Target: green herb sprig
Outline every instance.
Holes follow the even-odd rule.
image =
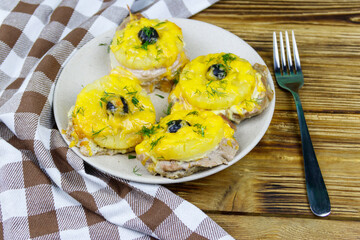
[[[164,21],[162,22],[160,22],[153,27],[155,28],[161,25],[167,23]]]
[[[82,114],[80,115],[84,116],[84,108],[83,107],[79,107],[76,109],[77,110],[73,112],[72,117],[75,118],[78,114]]]
[[[92,130],[92,135],[93,137],[99,135],[99,133],[100,133],[109,126],[105,126],[105,127],[97,131],[94,131],[93,127]]]
[[[130,91],[126,85],[123,89],[127,91],[127,95],[130,95],[132,97],[131,101],[134,105],[136,107],[141,111],[145,110],[144,109],[144,106],[138,103],[141,103],[139,102],[137,94],[138,94],[138,91],[134,90]]]
[[[156,132],[160,127],[160,125],[154,125],[150,128],[148,128],[144,126],[142,128],[139,132],[139,134],[143,135],[141,136],[145,136],[149,137],[154,134],[156,133]]]
[[[199,114],[199,112],[197,111],[191,111],[193,112],[189,112],[186,116],[193,115],[198,116]]]
[[[166,110],[164,110],[164,114],[166,115],[170,115],[171,113],[171,109],[173,105],[173,104],[174,103],[170,102]]]
[[[198,123],[193,125],[196,129],[193,129],[194,132],[200,134],[203,138],[205,135],[205,133],[206,127],[205,127],[202,125]]]
[[[228,65],[233,61],[236,60],[236,57],[233,56],[229,53],[222,55],[222,59],[227,69],[229,70],[232,68]]]
[[[150,150],[154,150],[152,149],[159,143],[161,139],[165,137],[166,136],[162,136],[158,138],[150,143],[151,148],[150,149]]]
[[[137,166],[136,165],[133,169],[133,173],[138,176],[142,176],[143,175],[138,172],[138,171],[141,169]]]

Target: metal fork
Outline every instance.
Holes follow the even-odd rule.
[[[142,10],[143,10],[151,5],[156,1],[154,0],[135,0],[135,1],[131,7],[130,11],[132,12],[130,13],[136,13]]]
[[[304,80],[300,64],[299,56],[295,39],[294,33],[292,30],[292,37],[294,61],[294,65],[293,67],[288,34],[286,30],[285,34],[287,62],[285,60],[285,55],[283,41],[283,37],[281,31],[279,36],[281,59],[281,65],[280,63],[277,42],[275,31],[273,34],[273,46],[274,68],[275,75],[277,82],[281,88],[285,89],[291,92],[294,98],[296,106],[300,129],[304,162],[305,176],[308,199],[311,211],[318,216],[324,217],[330,214],[331,208],[329,197],[317,160],[310,136],[308,130],[298,92],[304,83]]]

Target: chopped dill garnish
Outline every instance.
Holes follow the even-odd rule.
[[[158,144],[161,139],[165,137],[166,136],[163,136],[159,137],[159,138],[155,140],[150,143],[151,149],[149,150],[151,150]]]
[[[183,41],[179,35],[177,36],[180,41],[183,42]]]
[[[142,176],[143,175],[137,172],[141,169],[137,166],[136,165],[133,169],[133,173],[138,176]]]
[[[208,64],[216,58],[212,57],[205,62]]]
[[[140,106],[139,101],[136,97],[137,96],[133,96],[132,99],[133,100],[131,100],[135,107],[136,107],[140,110],[138,111],[144,111],[144,109],[143,105],[141,105]]]
[[[114,93],[104,91],[103,95],[106,97],[113,96],[116,94]]]
[[[143,27],[141,30],[141,36],[143,32],[143,35],[144,33],[147,38],[145,42],[142,42],[141,46],[139,47],[145,50],[148,50],[148,45],[154,44],[157,40],[157,39],[152,38],[153,31],[155,30],[154,28],[150,27]]]
[[[234,59],[235,61],[236,57],[230,55],[232,54],[228,53],[223,55],[222,54],[222,58],[227,69],[229,70],[232,68],[229,66],[229,62],[230,64]]]
[[[176,123],[176,120],[172,120],[166,123],[167,125],[168,126],[172,125],[175,121]]]
[[[144,42],[146,43],[142,44],[140,48],[145,49],[143,50],[148,50],[148,45],[151,43],[147,42]]]
[[[83,107],[79,107],[77,110],[76,115],[79,113],[84,116],[84,108]]]
[[[160,60],[160,54],[164,53],[163,52],[162,48],[161,50],[158,46],[156,46],[157,54],[155,60],[158,61]]]
[[[154,28],[166,23],[167,22],[162,21],[164,22],[160,22],[154,26]]]
[[[154,94],[160,98],[164,99],[164,96],[158,94]]]
[[[84,116],[84,108],[83,107],[79,107],[78,109],[77,107],[77,110],[73,112],[72,116],[73,118],[77,116],[79,113],[83,116]]]
[[[102,102],[103,101],[99,101],[99,104],[101,108],[103,107]]]
[[[203,138],[205,134],[205,129],[207,128],[202,125],[198,123],[193,125],[196,129],[193,129],[194,132],[200,134]]]
[[[135,107],[136,107],[141,111],[145,110],[144,109],[144,107],[143,106],[139,104],[139,99],[138,101],[137,95],[138,91],[134,90],[130,91],[126,85],[123,89],[126,90],[128,95],[132,96],[131,102],[133,103]]]
[[[129,90],[127,86],[126,86],[122,89],[126,90],[128,95],[135,95],[139,92],[135,90],[131,91]]]
[[[108,97],[113,96],[116,94],[114,93],[109,93],[105,91],[104,90],[103,97],[100,98],[100,102],[108,103],[107,102]],[[101,105],[102,107],[102,104]]]
[[[137,157],[134,155],[128,155],[128,159],[135,159]]]
[[[215,80],[212,79],[210,80],[206,83],[206,87],[207,87]]]
[[[144,126],[142,128],[139,132],[139,134],[141,134],[143,136],[147,136],[149,137],[155,133],[157,132],[155,131],[161,127],[158,125],[154,125],[150,128],[148,128]]]
[[[173,82],[175,85],[179,82],[179,79],[181,71],[179,68],[175,73],[174,77]]]
[[[257,104],[255,105],[260,105],[260,103],[258,102],[262,101],[258,98],[253,98],[255,99],[244,100],[244,101],[246,105],[246,107],[249,107],[250,105],[250,103]]]
[[[132,102],[136,107],[138,105],[139,101],[136,97],[132,97]]]
[[[169,115],[170,115],[172,106],[174,105],[172,104],[174,103],[170,102],[166,110],[163,111],[164,114]]]
[[[218,97],[226,95],[226,92],[222,92],[218,90],[213,88],[213,87],[210,86],[209,89],[210,87],[210,91],[208,88],[206,89],[208,96],[213,96],[211,97],[218,96]]]
[[[141,29],[147,37],[151,37],[152,31],[150,27],[144,27]]]
[[[108,46],[108,44],[106,43],[101,43],[97,46]]]
[[[213,96],[211,97],[218,96],[218,97],[226,95],[228,93],[221,91],[218,90],[220,89],[224,90],[226,89],[226,85],[227,81],[225,80],[218,81],[210,80],[206,83],[206,91],[208,95],[208,97]],[[217,87],[211,86],[209,86],[213,83],[215,83],[221,85]]]
[[[107,53],[111,52],[110,51],[110,47],[112,43],[113,40],[112,39],[108,45],[107,49]]]
[[[92,136],[96,136],[97,135],[101,132],[106,128],[109,126],[105,126],[105,127],[97,131],[94,131],[92,128]]]
[[[190,112],[185,116],[192,115],[198,116],[199,112],[197,111],[193,111],[191,112]]]

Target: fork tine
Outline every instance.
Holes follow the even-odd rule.
[[[281,65],[283,66],[281,66],[283,74],[287,74],[287,70],[286,66],[285,55],[284,49],[283,40],[282,32],[280,32],[280,40],[279,38],[280,45],[281,61]]]
[[[301,71],[300,59],[299,56],[296,42],[295,38],[294,31],[292,31],[292,37],[293,47],[294,61],[294,65],[297,72],[300,71]]]
[[[293,69],[291,54],[289,40],[288,33],[286,30],[285,34],[286,46],[286,50],[287,56],[288,66],[290,74],[294,73],[293,70]]]
[[[274,66],[274,70],[276,73],[280,73],[280,66],[278,50],[276,34],[277,33],[273,32],[273,58]]]

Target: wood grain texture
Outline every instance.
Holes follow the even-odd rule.
[[[310,239],[358,239],[360,234],[360,223],[352,221],[332,221],[320,219],[306,219],[293,217],[289,218],[282,217],[244,216],[226,216],[219,214],[209,214],[215,221],[224,226],[231,235],[236,239]]]
[[[194,19],[214,24],[235,34],[250,44],[264,60],[273,76],[272,33],[286,30],[295,32],[302,67],[305,78],[305,86],[299,91],[311,137],[329,194],[333,212],[327,218],[317,218],[311,212],[308,205],[305,186],[300,136],[295,105],[291,95],[281,89],[275,83],[276,107],[270,127],[261,141],[249,154],[232,166],[221,172],[200,180],[180,184],[168,185],[169,189],[202,209],[237,239],[338,239],[357,239],[360,235],[360,74],[360,1],[335,1],[331,0],[319,1],[259,1],[222,0],[194,16]]]
[[[197,181],[174,185],[170,185],[171,190],[206,211],[218,211],[230,213],[257,214],[302,215],[308,217],[312,217],[307,200],[303,168],[302,152],[296,113],[280,111],[275,113],[270,127],[261,142],[246,156],[234,165],[219,173]],[[360,115],[352,114],[307,113],[307,118],[319,164],[329,192],[332,208],[330,219],[349,219],[360,220],[360,176],[359,172],[360,166],[360,123]],[[341,129],[337,128],[341,121]]]

